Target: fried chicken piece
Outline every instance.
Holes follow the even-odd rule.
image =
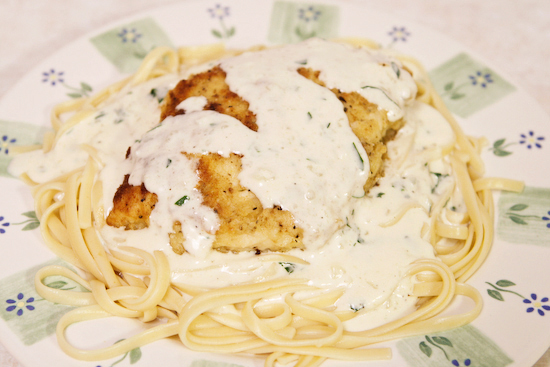
[[[197,169],[200,179],[198,187],[204,198],[203,204],[212,208],[218,215],[220,222],[213,248],[224,252],[231,251],[287,251],[293,248],[304,248],[302,240],[302,229],[296,227],[292,213],[280,208],[263,208],[258,198],[249,190],[241,186],[237,178],[242,166],[240,156],[232,154],[228,159],[214,153],[204,155],[187,155],[198,160]],[[167,117],[186,113],[176,108],[182,101],[190,97],[203,96],[208,100],[204,110],[212,110],[232,116],[253,131],[257,131],[256,116],[250,111],[248,102],[230,90],[225,81],[226,73],[218,66],[210,70],[180,81],[175,88],[168,92],[161,116],[161,120]],[[171,239],[176,238],[176,234],[170,234]]]
[[[217,214],[220,222],[213,248],[223,252],[256,251],[276,251],[283,252],[295,248],[304,249],[303,230],[296,226],[293,214],[279,207],[263,208],[257,196],[239,183],[238,175],[241,170],[241,156],[235,154],[225,157],[212,153],[202,155],[182,153],[190,159],[196,160],[199,179],[198,190],[203,194],[203,204],[213,209]],[[387,118],[387,113],[355,92],[347,93],[332,88],[332,91],[342,103],[352,129],[359,139],[368,154],[371,172],[364,186],[365,191],[369,190],[383,174],[383,161],[386,151],[386,141],[390,140],[404,123],[400,120],[392,123]],[[250,104],[231,91],[225,81],[225,72],[218,66],[210,70],[180,81],[175,88],[168,93],[161,115],[161,121],[169,116],[185,114],[183,110],[176,108],[182,101],[190,97],[203,96],[208,100],[204,110],[213,110],[234,117],[253,131],[258,131],[256,116],[248,109]],[[153,206],[144,217],[135,216],[146,212],[150,201],[132,199],[132,195],[139,190],[142,195],[156,199],[156,195],[147,192],[143,185],[128,188],[126,178],[115,196],[115,200],[127,205],[116,204],[111,214],[115,218],[123,217],[125,221],[108,220],[108,225],[123,226],[127,229],[139,229],[148,225],[148,219]],[[181,229],[181,223],[175,222],[173,226],[174,233],[169,234],[170,243],[175,253],[180,254],[184,253],[185,236]],[[321,86],[326,87],[319,77],[319,71],[303,68],[297,71],[304,77]],[[132,212],[126,208],[129,204],[137,206]]]
[[[169,242],[172,248],[172,249],[176,254],[181,255],[186,252],[185,248],[184,248],[183,244],[185,241],[185,237],[182,231],[181,224],[182,223],[178,221],[174,221],[173,227],[174,233],[169,233]]]
[[[264,208],[255,194],[241,185],[237,177],[242,167],[241,156],[232,154],[227,158],[214,153],[204,155],[196,154],[187,156],[198,160],[197,169],[199,176],[199,183],[196,188],[203,194],[203,204],[213,209],[217,214],[220,222],[220,226],[216,233],[216,238],[213,244],[213,248],[223,252],[234,251],[277,251],[284,252],[294,248],[304,249],[303,238],[303,230],[296,226],[293,214],[277,206],[273,208]]]
[[[181,102],[190,97],[204,96],[208,102],[203,110],[213,110],[233,117],[240,121],[246,126],[254,131],[258,131],[258,127],[256,123],[256,116],[249,109],[249,103],[236,94],[231,91],[225,81],[226,74],[218,65],[211,70],[195,75],[188,79],[180,81],[175,88],[169,91],[166,97],[166,101],[162,108],[161,121],[168,116],[173,116],[183,114],[186,112],[176,108]]]
[[[198,187],[204,198],[203,204],[212,208],[218,215],[220,222],[213,248],[223,252],[234,251],[287,251],[293,248],[305,248],[302,239],[304,231],[296,226],[293,214],[279,207],[273,208],[263,208],[258,198],[249,190],[241,186],[237,177],[241,169],[241,157],[233,154],[227,158],[214,153],[203,155],[186,155],[189,159],[197,159],[197,170],[200,179]],[[190,97],[205,96],[208,102],[204,109],[212,110],[232,116],[252,130],[257,132],[256,116],[248,110],[249,104],[230,90],[225,81],[226,73],[217,66],[211,70],[194,76],[189,79],[180,81],[176,87],[168,93],[160,119],[186,113],[176,108],[180,102]],[[174,232],[169,234],[170,245],[175,253],[180,254],[185,252],[184,245],[185,237],[181,229],[181,223],[175,222],[173,226]],[[128,189],[125,185],[121,185],[115,196],[124,196]],[[119,207],[115,205],[110,216],[117,218],[124,213],[118,213]],[[131,204],[138,206],[144,205],[135,199]],[[120,227],[120,222],[111,220],[112,225]],[[135,229],[125,223],[125,229]],[[128,151],[127,158],[131,155]]]
[[[392,122],[388,120],[386,111],[379,109],[377,105],[371,103],[363,97],[358,92],[344,93],[333,87],[331,90],[338,98],[342,102],[344,110],[346,114],[353,132],[358,137],[364,148],[368,156],[370,165],[370,171],[368,179],[364,185],[365,192],[368,192],[384,174],[384,166],[383,164],[387,150],[386,143],[392,139],[405,122],[402,119]],[[319,78],[320,71],[315,71],[309,68],[300,68],[298,71],[301,75],[321,86],[326,86]]]
[[[106,223],[111,226],[117,227],[123,227],[127,230],[136,230],[145,228],[149,226],[149,217],[158,200],[157,195],[148,191],[143,183],[139,186],[128,185],[129,175],[125,175],[124,180],[117,190],[113,199],[113,208],[106,219]]]

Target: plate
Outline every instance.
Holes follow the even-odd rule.
[[[26,366],[111,366],[120,363],[142,366],[162,364],[166,366],[260,366],[263,361],[242,356],[225,356],[189,352],[174,340],[164,340],[139,348],[112,360],[97,362],[78,362],[64,355],[57,346],[54,332],[56,321],[69,308],[42,300],[33,289],[33,275],[43,264],[59,262],[42,244],[28,188],[7,174],[8,154],[12,146],[38,143],[48,127],[49,110],[58,102],[95,92],[135,70],[142,58],[152,47],[162,45],[196,45],[224,41],[231,48],[244,48],[252,45],[295,42],[313,36],[328,38],[344,36],[368,37],[382,45],[413,56],[422,62],[430,73],[435,85],[467,134],[486,137],[487,143],[482,152],[487,168],[487,175],[524,180],[527,188],[522,194],[495,194],[495,214],[496,226],[494,246],[488,260],[469,282],[483,294],[484,308],[479,318],[470,325],[453,330],[384,343],[393,349],[393,360],[382,363],[389,367],[454,366],[532,366],[550,344],[550,287],[546,280],[550,275],[547,259],[550,254],[550,180],[547,173],[549,166],[545,150],[550,134],[550,120],[536,103],[487,62],[461,45],[417,24],[372,10],[362,3],[350,1],[299,2],[238,0],[218,2],[188,1],[124,19],[91,33],[60,50],[28,73],[0,102],[0,199],[3,204],[0,213],[0,304],[0,340]],[[116,324],[75,327],[69,331],[82,338],[76,342],[102,346],[123,338],[142,326],[120,319]],[[68,288],[72,285],[60,279],[54,286]],[[343,364],[328,361],[326,366]],[[379,365],[375,362],[360,365]]]

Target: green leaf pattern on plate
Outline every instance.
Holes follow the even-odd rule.
[[[433,335],[426,335],[399,340],[396,348],[409,365],[428,367],[453,366],[499,367],[509,365],[512,361],[495,343],[473,326],[469,325]],[[430,72],[436,89],[440,92],[452,111],[462,117],[468,117],[512,92],[515,88],[486,66],[463,52]],[[43,301],[34,291],[33,278],[37,270],[47,264],[61,264],[60,259],[19,272],[0,280],[0,298],[5,301],[0,316],[25,345],[31,345],[53,333],[58,319],[72,308]],[[522,194],[503,193],[499,202],[498,235],[509,242],[550,245],[550,189],[527,188]],[[338,37],[340,14],[339,6],[307,2],[275,1],[272,9],[268,39],[276,43],[296,42],[312,37]],[[112,29],[89,40],[122,74],[135,71],[147,53],[156,46],[165,45],[173,46],[169,38],[152,18],[145,18]],[[39,144],[46,129],[29,124],[0,121],[0,176],[8,176],[6,168],[9,162],[8,153],[13,145]],[[525,297],[511,289],[516,283],[502,279],[493,284],[488,282],[487,294],[494,300],[505,303],[508,293],[520,297],[527,306],[526,312],[545,313],[548,297],[539,298],[535,293]],[[210,29],[210,34],[217,39],[226,40],[239,35],[234,25],[228,26],[225,21],[230,17],[230,8],[220,4],[204,9],[217,19],[219,27]],[[511,147],[518,144],[540,149],[543,138],[530,131],[517,142],[506,138],[497,139],[489,149],[499,158],[512,155]],[[65,84],[63,74],[52,69],[43,81],[56,85],[60,84],[69,90],[68,96],[72,98],[88,97],[94,89],[87,83],[81,82],[77,87]],[[33,210],[21,214],[26,220],[11,224],[22,226],[21,231],[36,229],[40,223]],[[125,361],[132,365],[142,360],[142,349],[135,348],[112,362],[110,367]],[[46,279],[48,287],[69,291],[81,286],[63,278]],[[412,32],[404,27],[394,27],[388,34],[393,40],[392,44],[406,41]],[[191,367],[241,367],[234,364],[200,359],[191,362]]]
[[[545,188],[525,187],[524,191],[520,193],[502,192],[498,202],[497,233],[498,237],[509,242],[521,244],[531,244],[543,246],[550,246],[550,189]]]
[[[522,145],[529,150],[542,149],[545,138],[544,136],[536,135],[534,131],[530,130],[525,134],[519,134],[520,138],[517,142],[511,141],[513,142],[506,143],[506,138],[502,138],[495,141],[489,149],[492,153],[499,157],[511,156],[512,152],[506,149],[509,147],[517,144]]]
[[[502,78],[497,73],[465,53],[461,53],[431,71],[430,76],[437,92],[441,95],[449,109],[461,117],[467,117],[499,100],[515,90],[513,86]]]
[[[125,73],[135,72],[148,52],[159,46],[173,46],[169,38],[158,24],[151,18],[145,18],[112,29],[94,37],[90,41],[106,59],[110,61],[120,72]]]
[[[32,230],[37,228],[40,224],[40,222],[36,215],[35,211],[30,211],[22,213],[22,215],[30,219],[28,219],[22,222],[17,223],[13,223],[13,225],[26,225],[21,229],[24,231]]]
[[[0,310],[0,316],[16,336],[26,345],[31,345],[54,333],[56,325],[61,316],[73,307],[51,303],[41,298],[36,292],[34,285],[34,276],[39,269],[47,265],[58,265],[67,266],[62,260],[57,259],[22,271],[0,280],[0,300],[4,305]],[[51,285],[57,289],[67,289],[71,287],[77,291],[87,291],[75,282],[61,277],[49,277],[45,279],[46,285]]]
[[[487,289],[488,294],[493,298],[499,301],[505,301],[504,293],[508,293],[513,294],[521,298],[523,303],[527,305],[526,312],[529,313],[537,314],[541,316],[545,316],[546,312],[550,311],[550,300],[547,296],[540,297],[535,293],[531,293],[528,298],[518,293],[509,289],[503,289],[517,285],[509,280],[500,280],[496,282],[496,285],[489,282],[485,283],[492,287],[492,288]]]
[[[295,43],[313,37],[330,38],[337,37],[340,18],[339,7],[332,5],[304,2],[275,1],[271,15],[270,25],[268,38],[270,42],[279,43]]]
[[[0,176],[9,177],[13,177],[8,173],[7,168],[13,157],[13,149],[17,146],[23,146],[39,144],[42,142],[44,133],[50,129],[22,122],[0,120]]]
[[[213,36],[217,38],[222,40],[226,40],[234,36],[236,32],[235,26],[228,27],[225,23],[224,19],[230,17],[230,8],[221,4],[217,4],[213,7],[207,9],[212,18],[217,19],[219,23],[220,29],[212,29],[211,32]]]
[[[443,367],[447,366],[452,367],[464,366],[481,367],[503,367],[508,365],[513,361],[493,341],[472,325],[467,325],[462,327],[430,335],[424,335],[406,338],[397,342],[397,349],[401,357],[406,360],[409,366],[420,367]]]

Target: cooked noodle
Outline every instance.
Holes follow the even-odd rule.
[[[154,341],[176,335],[187,348],[195,351],[219,353],[242,353],[266,355],[265,366],[293,362],[298,366],[317,366],[327,359],[351,360],[391,359],[391,350],[369,346],[384,341],[445,330],[468,324],[478,316],[482,307],[481,297],[477,290],[465,283],[483,263],[489,253],[493,239],[493,202],[491,189],[521,191],[524,186],[516,181],[483,177],[483,167],[476,141],[466,136],[436,93],[421,65],[408,57],[401,57],[402,64],[412,75],[418,86],[417,99],[434,107],[447,119],[456,136],[456,144],[451,148],[429,153],[432,160],[445,156],[449,159],[456,182],[430,210],[430,224],[425,230],[438,259],[416,261],[405,276],[415,279],[413,295],[421,300],[419,308],[408,315],[366,331],[352,332],[344,330],[343,322],[358,316],[362,312],[337,311],[333,305],[342,293],[338,291],[316,293],[310,298],[298,299],[293,296],[296,292],[313,289],[305,279],[286,278],[208,290],[172,281],[169,264],[163,251],[150,253],[134,248],[105,249],[94,227],[104,225],[104,213],[99,204],[103,187],[95,179],[101,163],[93,147],[84,147],[90,157],[84,167],[46,183],[34,184],[33,193],[45,243],[57,256],[86,273],[86,279],[63,267],[50,265],[36,273],[35,284],[38,294],[50,301],[79,307],[63,315],[57,327],[57,336],[60,347],[71,357],[87,361],[107,359]],[[178,51],[164,47],[151,51],[135,75],[108,88],[92,97],[62,103],[53,109],[51,118],[55,136],[46,140],[42,149],[48,152],[62,135],[89,115],[98,111],[98,105],[121,90],[167,74],[175,73],[181,65],[199,63],[226,55],[227,51],[218,45],[211,47],[185,48]],[[167,321],[106,348],[94,350],[79,349],[69,343],[64,332],[73,323],[113,316],[138,319],[145,322],[161,318]],[[63,276],[71,279],[90,291],[89,293],[49,288],[42,280],[51,275]],[[458,294],[474,300],[474,306],[465,313],[449,316],[440,316]],[[446,214],[446,203],[457,191],[467,207],[463,215]],[[393,226],[404,218],[407,212],[418,209],[419,205],[411,204],[401,208],[382,227]],[[265,262],[305,262],[290,255],[273,253],[262,256]],[[284,295],[284,302],[275,304],[260,302],[275,295]],[[353,40],[355,44],[373,47],[373,42]],[[72,114],[67,120],[61,117],[66,113]],[[441,245],[441,238],[447,238],[445,245]]]

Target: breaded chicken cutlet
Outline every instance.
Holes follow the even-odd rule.
[[[284,252],[295,248],[304,249],[303,230],[297,227],[292,213],[277,206],[270,208],[264,208],[255,194],[240,184],[238,176],[242,166],[241,156],[234,154],[226,157],[213,153],[199,155],[183,153],[196,164],[199,182],[196,188],[203,196],[203,204],[213,209],[218,216],[220,225],[215,234],[213,249],[225,252],[255,251],[259,252],[270,251]],[[230,90],[225,80],[226,74],[219,66],[208,71],[200,73],[179,82],[175,88],[168,92],[162,108],[161,121],[170,116],[185,114],[184,110],[178,109],[178,105],[187,98],[202,96],[208,101],[203,110],[212,110],[234,117],[251,130],[258,131],[255,114],[250,111],[248,102]],[[372,188],[383,174],[383,163],[386,151],[386,142],[392,139],[403,124],[402,119],[392,123],[388,120],[386,112],[369,102],[356,92],[345,93],[335,89],[330,89],[341,102],[350,124],[352,130],[359,139],[368,155],[370,166],[369,176],[364,185],[365,192]],[[128,230],[135,230],[148,225],[148,218],[156,202],[156,194],[148,192],[144,186],[129,186],[126,178],[117,191],[113,200],[114,206],[107,219],[107,224],[116,227],[123,227]],[[172,248],[177,255],[185,252],[185,235],[181,230],[181,223],[175,222],[173,228],[174,232],[169,235]],[[319,79],[319,72],[308,68],[300,68],[297,73],[323,87],[326,85]]]

